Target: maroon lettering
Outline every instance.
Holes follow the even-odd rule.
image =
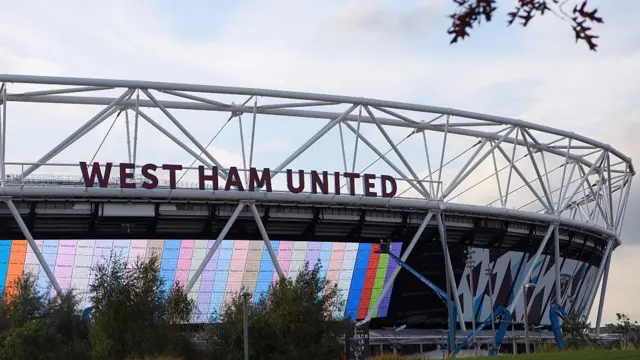
[[[344,175],[344,177],[348,179],[349,183],[349,189],[350,195],[354,196],[355,194],[355,179],[359,178],[360,176],[360,174],[356,173],[346,172],[342,175]]]
[[[119,164],[120,176],[120,187],[124,189],[125,188],[135,188],[136,186],[135,182],[131,183],[126,180],[131,179],[133,179],[134,175],[128,170],[132,170],[135,169],[135,165],[131,163],[121,163]]]
[[[336,195],[340,195],[341,193],[341,181],[340,172],[334,172],[334,188],[335,186],[334,193]]]
[[[262,170],[262,178],[258,173],[258,172],[255,168],[251,168],[249,178],[249,190],[254,191],[256,187],[259,189],[266,186],[266,192],[272,192],[271,175],[269,167]]]
[[[205,172],[205,168],[204,166],[200,166],[198,167],[199,179],[199,189],[204,191],[206,187],[205,184],[206,181],[211,181],[213,190],[218,190],[219,186],[218,181],[218,169],[215,165],[212,169],[212,174],[210,175],[206,175]]]
[[[238,191],[244,191],[244,189],[237,167],[230,167],[229,170],[227,179],[225,185],[225,191],[229,191],[232,187],[236,187]]]
[[[287,186],[289,191],[293,193],[299,193],[303,191],[305,186],[304,171],[302,170],[298,170],[298,182],[299,184],[296,188],[293,184],[293,172],[291,169],[287,169],[286,174],[287,172]]]
[[[374,182],[372,181],[376,179],[376,175],[372,174],[364,174],[363,179],[363,185],[364,193],[365,197],[377,197],[377,192],[371,190],[376,187]]]
[[[394,197],[397,191],[397,185],[396,180],[392,177],[388,175],[382,175],[381,177],[380,175],[381,185],[381,194],[383,198],[390,198]],[[391,188],[389,191],[387,187],[387,182],[390,184]]]
[[[183,169],[182,165],[167,164],[163,164],[162,167],[163,170],[168,170],[169,172],[169,177],[170,189],[175,189],[176,187],[176,171],[181,170]]]
[[[159,182],[157,177],[153,172],[157,171],[157,166],[154,164],[148,163],[144,165],[143,166],[141,172],[142,172],[142,176],[146,179],[150,181],[146,181],[142,183],[142,187],[146,189],[153,189],[157,188]]]
[[[88,172],[88,167],[86,162],[80,162],[81,171],[86,188],[93,188],[95,184],[96,176],[100,188],[107,188],[113,164],[110,162],[105,163],[105,171],[103,176],[100,166],[99,162],[93,162],[90,176]]]
[[[328,189],[329,187],[328,174],[327,170],[322,172],[322,179],[317,171],[311,171],[311,181],[312,193],[314,194],[318,193],[318,187],[324,195],[329,193]]]

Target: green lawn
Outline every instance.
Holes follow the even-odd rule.
[[[534,354],[513,356],[509,355],[504,355],[497,357],[502,359],[511,358],[515,360],[525,360],[529,359],[534,360],[609,360],[640,360],[640,350],[629,350],[625,351],[617,350],[594,350],[592,351],[579,351],[573,352],[569,351],[565,352],[555,352]],[[474,359],[481,359],[485,360],[490,359],[496,359],[496,357],[483,357]]]

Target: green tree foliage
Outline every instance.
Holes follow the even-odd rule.
[[[637,321],[632,321],[629,316],[623,313],[616,313],[617,322],[616,323],[605,325],[610,331],[618,336],[618,342],[617,346],[622,349],[636,348],[640,347],[640,327]]]
[[[589,336],[589,331],[592,325],[581,319],[580,315],[576,313],[570,313],[567,318],[562,324],[562,335],[565,341],[565,348],[569,350],[577,350],[589,347],[593,345],[593,341]]]
[[[189,321],[195,311],[195,302],[189,299],[178,283],[168,289],[160,274],[160,260],[155,255],[144,261],[138,259],[131,268],[127,268],[126,262],[119,257],[112,255],[108,260],[96,266],[94,283],[90,287],[90,297],[94,307],[90,327],[90,336],[93,359],[123,359],[129,356],[143,357],[149,355],[189,355],[190,347],[187,337],[176,330],[178,324]]]
[[[38,293],[36,287],[36,280],[31,274],[25,274],[23,278],[16,280],[16,286],[20,291],[14,296],[5,296],[0,306],[0,350],[0,359],[88,359],[89,352],[88,329],[77,310],[78,303],[75,295],[71,292],[52,298]]]
[[[351,328],[348,321],[335,316],[345,301],[340,298],[336,283],[326,286],[320,275],[321,264],[317,263],[311,270],[306,263],[304,268],[295,279],[282,279],[272,284],[266,292],[256,301],[249,299],[248,307],[250,354],[251,359],[272,359],[285,360],[304,359],[313,360],[338,359],[344,346],[340,343],[344,333]],[[243,358],[243,298],[239,292],[217,317],[220,322],[208,333],[208,339],[214,354],[214,358],[235,360]]]

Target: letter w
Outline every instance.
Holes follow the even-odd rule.
[[[97,176],[99,187],[102,188],[107,188],[109,183],[110,175],[112,167],[112,163],[109,162],[105,164],[105,172],[103,176],[100,166],[98,162],[93,163],[90,176],[88,173],[88,167],[86,162],[80,162],[81,171],[85,185],[85,187],[90,188],[94,187],[96,178]]]

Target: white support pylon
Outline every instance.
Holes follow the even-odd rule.
[[[39,249],[34,239],[28,229],[11,198],[1,198],[7,205],[9,209],[26,239],[29,245],[33,251],[55,290],[58,295],[62,295],[63,291],[56,279],[54,274],[51,270]]]

